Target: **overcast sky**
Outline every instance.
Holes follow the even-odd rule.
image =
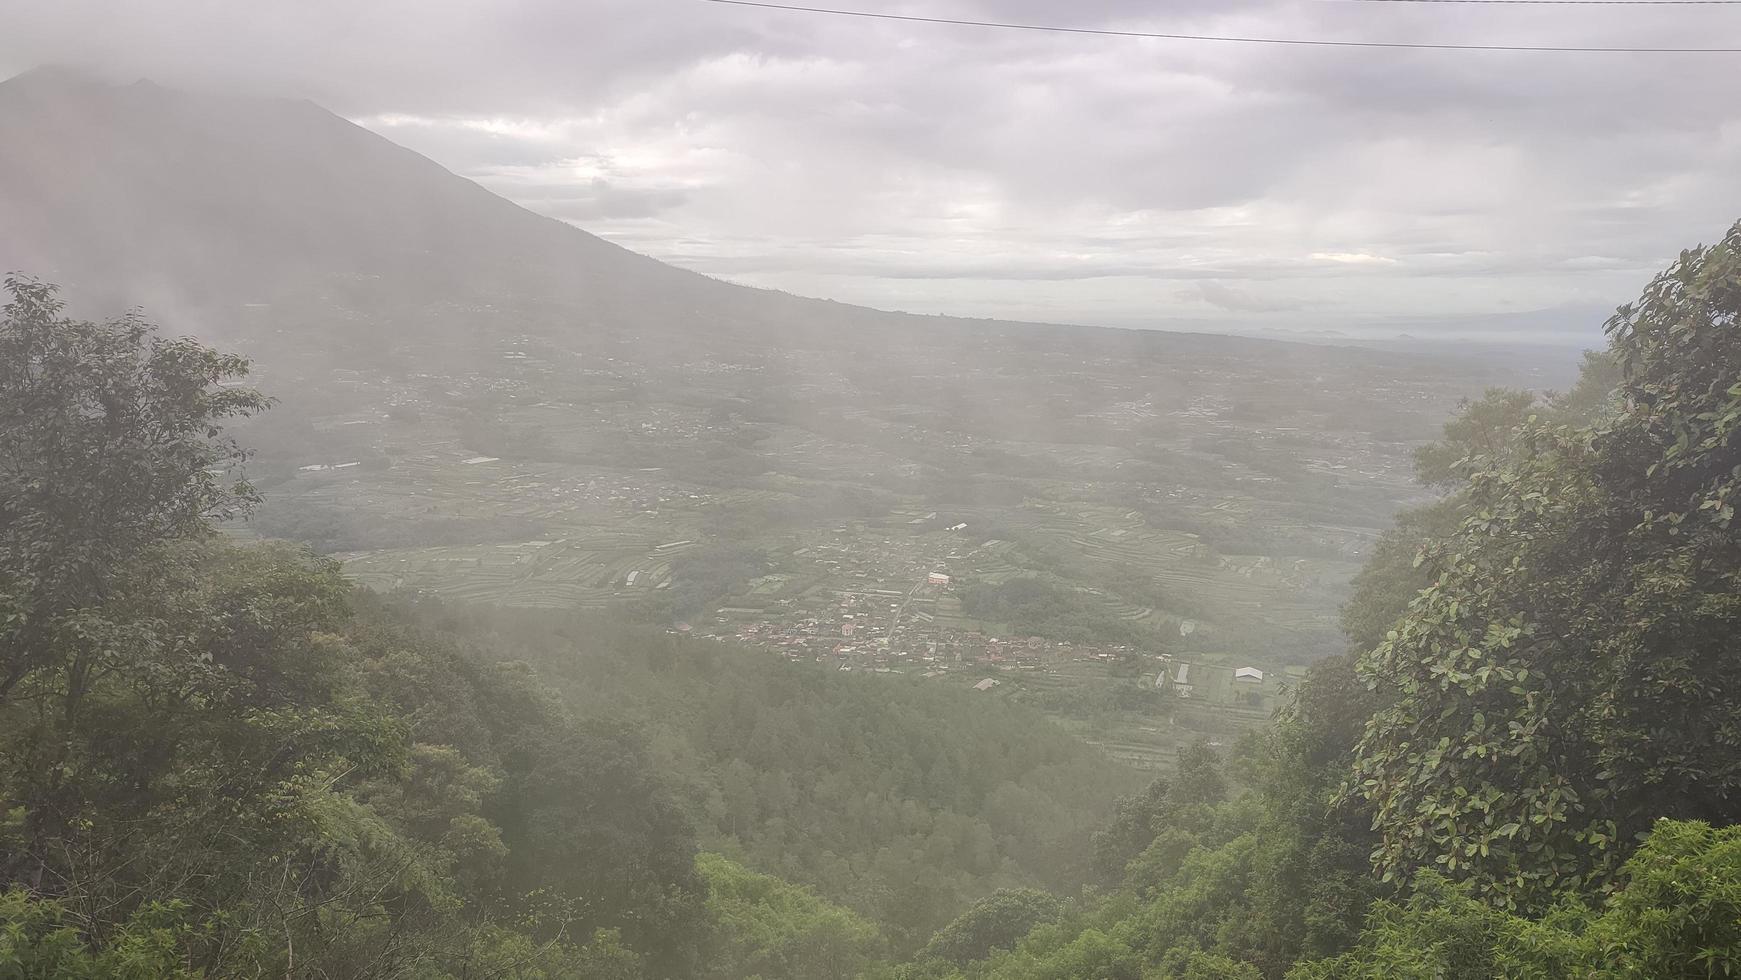
[[[832,17],[678,0],[257,0],[0,0],[0,74],[48,63],[97,67],[174,84],[219,84],[311,98],[517,201],[659,258],[736,281],[917,312],[1260,332],[1597,339],[1602,316],[1685,246],[1715,239],[1741,211],[1741,55],[1571,54],[1310,48],[1036,33]],[[1197,34],[1476,43],[1741,47],[1741,5],[1597,6],[1358,2],[1354,0],[811,0],[816,5],[944,17]]]

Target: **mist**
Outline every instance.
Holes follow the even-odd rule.
[[[1741,271],[1732,3],[1185,3],[797,5],[692,1],[231,7],[71,2],[11,16],[0,54],[0,842],[0,976],[881,980],[1700,976],[1741,965],[1741,745],[1741,540],[1732,521],[1741,465]]]

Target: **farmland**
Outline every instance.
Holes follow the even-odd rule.
[[[1034,704],[1109,753],[1140,766],[1165,767],[1173,746],[1200,735],[1228,740],[1275,706],[1290,670],[1340,648],[1336,612],[1355,568],[1396,509],[1425,496],[1411,481],[1410,452],[1461,399],[1493,381],[1533,382],[1487,362],[1428,362],[1386,354],[1213,341],[1200,350],[1115,355],[1076,347],[971,348],[956,342],[844,352],[824,346],[753,350],[723,342],[674,351],[608,335],[574,346],[530,334],[505,341],[392,352],[393,369],[265,359],[264,388],[295,393],[241,437],[261,447],[249,473],[269,496],[251,532],[302,540],[338,557],[356,580],[373,588],[511,606],[611,610],[678,631],[736,641],[849,670],[915,673]],[[1262,683],[1232,681],[1234,667],[1264,670]],[[1167,680],[1190,664],[1189,692]]]

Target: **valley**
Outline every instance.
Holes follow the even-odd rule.
[[[910,674],[1034,705],[1125,763],[1167,769],[1180,746],[1202,736],[1218,742],[1264,720],[1309,663],[1342,648],[1336,617],[1350,578],[1396,509],[1427,498],[1412,478],[1410,453],[1461,400],[1496,382],[1543,385],[1543,379],[1491,360],[1431,361],[1402,354],[1190,336],[1057,328],[1051,345],[1000,343],[999,330],[900,332],[886,342],[726,339],[674,349],[659,335],[514,334],[507,339],[392,349],[375,368],[269,351],[258,359],[260,384],[284,403],[240,435],[260,451],[246,470],[270,501],[242,532],[301,540],[340,558],[353,579],[378,591],[515,607],[598,611],[846,671]],[[1233,683],[1240,666],[1262,674]]]

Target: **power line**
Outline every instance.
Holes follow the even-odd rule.
[[[1258,44],[1366,48],[1581,53],[1741,54],[1741,47],[1662,47],[1477,44],[1335,40],[1166,33],[967,20],[805,6],[750,0],[706,0],[714,3],[795,12],[859,18],[1011,30],[1119,37]],[[1416,2],[1412,0],[1381,0],[1385,2]],[[1433,2],[1450,2],[1446,0],[1429,0]]]
[[[1565,5],[1628,6],[1646,7],[1659,6],[1716,6],[1741,4],[1741,0],[1344,0],[1344,2],[1388,3],[1427,3],[1513,5]]]

